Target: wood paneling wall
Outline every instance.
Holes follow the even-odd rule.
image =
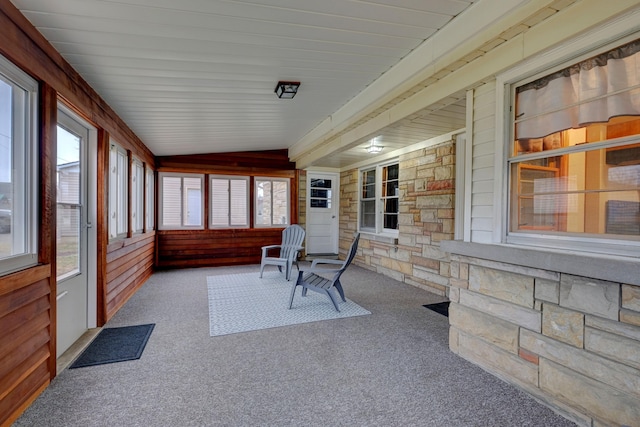
[[[261,257],[261,247],[270,244],[280,244],[282,239],[282,228],[270,228],[266,229],[199,230],[197,231],[179,230],[158,231],[158,247],[157,264],[158,268],[177,268],[253,264],[260,263]]]
[[[51,359],[55,370],[55,355],[49,331],[53,328],[51,315],[52,311],[51,298],[55,299],[55,292],[51,288],[51,265],[43,265],[0,278],[0,425],[7,425],[32,402],[31,396],[36,396],[48,385],[55,374],[51,369]]]
[[[212,174],[235,174],[291,178],[291,218],[294,223],[298,212],[297,200],[298,176],[294,164],[288,161],[286,150],[266,151],[252,154],[244,153],[213,154],[200,156],[174,156],[157,159],[134,133],[8,0],[0,0],[0,53],[41,83],[40,128],[40,224],[38,240],[38,265],[23,271],[0,277],[0,426],[9,426],[50,382],[56,375],[56,355],[55,206],[56,141],[57,103],[59,99],[98,129],[97,259],[98,325],[104,324],[127,301],[152,273],[155,259],[164,267],[180,267],[260,262],[260,246],[279,242],[281,229],[209,230],[187,233],[180,231],[148,231],[140,235],[130,235],[125,239],[109,242],[107,229],[108,159],[109,138],[113,137],[124,148],[154,170],[176,171]]]
[[[105,290],[105,306],[107,318],[111,318],[148,278],[153,270],[155,251],[155,233],[151,232],[125,240],[108,244],[107,253],[106,283]]]
[[[56,197],[55,193],[57,104],[60,99],[98,129],[98,183],[97,210],[100,214],[96,225],[98,236],[97,250],[98,324],[103,325],[152,273],[155,248],[155,232],[151,231],[113,243],[108,242],[107,225],[107,195],[108,141],[112,135],[120,145],[155,170],[155,157],[133,132],[8,0],[0,0],[0,54],[5,57],[40,82],[40,114],[39,209],[38,266],[0,277],[0,426],[9,426],[49,383],[56,374],[56,287],[55,275]]]
[[[248,264],[260,263],[261,258],[261,247],[270,244],[280,244],[282,228],[248,228],[243,229],[165,230],[157,230],[157,247],[156,268],[180,268]],[[268,151],[158,157],[156,161],[158,172],[173,172],[209,174],[277,177],[290,178],[290,216],[292,223],[297,223],[298,213],[298,174],[293,163],[288,160],[287,150],[272,150]],[[207,217],[209,206],[208,194],[205,194],[205,218]]]
[[[263,174],[270,176],[290,176],[295,169],[295,163],[288,161],[288,150],[267,150],[255,152],[237,152],[171,156],[160,156],[155,159],[159,171],[171,171],[196,173],[258,175]]]

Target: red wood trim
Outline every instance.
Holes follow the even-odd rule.
[[[96,201],[98,209],[96,229],[97,237],[97,326],[103,326],[106,322],[106,276],[108,236],[108,204],[107,200],[108,188],[108,171],[109,135],[103,129],[99,129],[97,137],[97,192]]]
[[[49,291],[50,319],[51,324],[49,346],[49,353],[55,356],[57,343],[57,302],[56,298],[57,244],[56,238],[57,232],[57,204],[56,206],[57,196],[55,187],[57,170],[57,126],[58,100],[56,91],[49,84],[43,83],[40,88],[41,103],[40,108],[40,169],[39,173],[41,186],[40,193],[39,254],[39,263],[50,265]],[[50,379],[55,378],[57,369],[55,357],[50,357],[48,363]]]
[[[203,196],[204,210],[203,208],[204,214],[203,223],[204,229],[209,229],[210,220],[209,215],[211,202],[210,187],[210,176],[205,174],[204,179],[204,186],[203,190],[204,192]]]
[[[249,227],[254,230],[255,224],[255,213],[257,208],[255,198],[255,177],[250,175],[250,181],[249,198],[250,196],[249,204],[250,210],[249,215],[250,213]]]
[[[43,177],[40,181],[39,222],[38,262],[42,264],[52,264],[53,271],[55,271],[56,219],[56,190],[55,186],[56,177],[57,129],[57,94],[48,84],[42,84],[40,90],[40,139],[39,143],[40,169],[38,176]]]

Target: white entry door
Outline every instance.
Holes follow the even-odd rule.
[[[306,252],[310,255],[338,255],[339,209],[339,173],[313,172],[309,171],[307,175],[307,219],[306,242]]]
[[[57,229],[56,234],[57,322],[57,358],[61,355],[86,331],[96,323],[96,310],[95,237],[90,232],[92,221],[95,214],[95,201],[88,197],[91,193],[95,197],[95,188],[90,192],[88,187],[95,183],[95,179],[89,179],[89,172],[96,173],[89,163],[90,153],[95,153],[95,148],[90,137],[92,130],[61,108],[58,112],[57,150]]]

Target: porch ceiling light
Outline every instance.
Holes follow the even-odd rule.
[[[280,99],[292,99],[296,94],[300,85],[300,82],[295,82],[279,81],[274,91]]]
[[[377,145],[378,137],[377,137],[370,140],[370,145],[366,147],[367,152],[373,154],[380,153],[384,147],[385,146]]]

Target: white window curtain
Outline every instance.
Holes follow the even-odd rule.
[[[590,123],[607,122],[613,117],[625,115],[640,115],[640,39],[576,64],[517,88],[516,123],[516,138],[521,139],[543,137],[562,130],[582,127]]]

